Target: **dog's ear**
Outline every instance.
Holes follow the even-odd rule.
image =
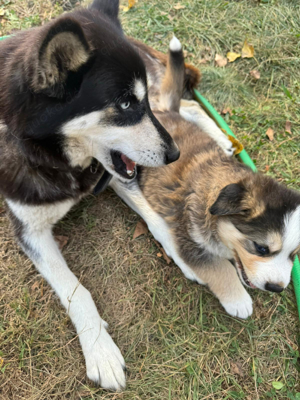
[[[233,183],[235,184],[230,184],[226,186],[221,190],[217,199],[210,209],[210,214],[220,216],[239,214],[243,212],[242,200],[244,199],[246,191],[245,186],[241,183]]]
[[[120,22],[118,18],[119,10],[119,0],[94,0],[90,7],[91,10],[95,9],[96,10],[109,17],[112,22],[121,30],[122,30]]]
[[[40,44],[37,58],[38,58],[33,80],[33,87],[36,92],[43,92],[52,97],[63,97],[68,78],[70,74],[76,74],[89,60],[92,52],[81,27],[76,21],[69,17],[65,17],[60,19],[54,23],[50,25]]]

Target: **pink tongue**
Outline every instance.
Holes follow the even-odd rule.
[[[125,155],[123,154],[121,154],[121,158],[122,160],[126,165],[127,172],[128,171],[133,171],[135,167],[136,163],[134,162]]]

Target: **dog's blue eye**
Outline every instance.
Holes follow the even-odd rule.
[[[265,256],[263,255],[268,255],[270,251],[269,250],[268,246],[262,246],[258,244],[255,242],[254,241],[255,248],[256,250],[259,254]]]
[[[128,102],[124,102],[120,104],[120,107],[124,110],[128,109],[130,106],[130,101],[126,101]]]

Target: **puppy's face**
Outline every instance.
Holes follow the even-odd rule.
[[[280,292],[289,285],[294,258],[300,249],[300,198],[299,194],[281,186],[268,178],[257,175],[252,182],[229,185],[222,190],[216,202],[211,208],[211,214],[219,215],[218,226],[218,232],[223,243],[231,250],[237,271],[242,283],[249,287],[276,292]]]
[[[154,116],[148,103],[146,72],[142,59],[116,26],[107,19],[101,19],[97,13],[91,17],[93,22],[80,24],[72,18],[64,17],[44,28],[44,32],[38,53],[31,59],[30,80],[32,97],[23,100],[30,105],[26,111],[26,131],[23,138],[34,141],[32,148],[48,150],[51,142],[51,152],[64,155],[72,166],[85,168],[91,164],[92,158],[96,158],[110,173],[123,180],[133,179],[136,173],[136,164],[155,167],[164,165],[179,159],[179,150],[172,138]],[[90,12],[86,11],[86,18],[90,18]]]

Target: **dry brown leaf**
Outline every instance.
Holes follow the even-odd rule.
[[[251,72],[250,70],[250,75],[255,79],[257,80],[260,79],[260,72],[257,70],[252,70]]]
[[[120,9],[124,10],[123,11],[123,12],[127,12],[132,8],[133,8],[136,2],[136,0],[128,0],[128,6],[120,5]]]
[[[58,244],[60,250],[62,250],[67,244],[69,240],[69,237],[65,236],[61,236],[59,235],[54,237],[56,241]]]
[[[227,58],[229,61],[230,62],[234,62],[236,59],[241,57],[241,54],[233,52],[228,52],[227,54]]]
[[[180,9],[184,9],[185,7],[185,6],[179,3],[178,3],[174,5],[174,9],[179,10]]]
[[[229,107],[225,107],[221,112],[221,114],[226,115],[228,112],[231,117],[233,115],[232,111]]]
[[[31,286],[31,290],[33,291],[39,288],[39,281],[37,281]]]
[[[239,154],[243,151],[244,147],[240,141],[236,138],[230,135],[228,135],[228,138],[231,142],[233,146],[234,151],[234,155],[238,155]],[[226,134],[226,130],[224,133]]]
[[[157,257],[161,258],[163,256],[162,253],[158,252],[160,253],[157,253]]]
[[[271,142],[272,141],[274,140],[274,130],[272,128],[268,128],[266,132],[266,134]]]
[[[168,265],[171,263],[171,260],[167,255],[164,249],[162,248],[160,248],[160,249],[162,253],[162,255],[164,259]]]
[[[210,55],[204,55],[204,57],[199,59],[198,62],[198,64],[205,64],[210,61],[212,60],[210,59],[212,59]]]
[[[245,375],[244,374],[242,367],[240,362],[231,362],[231,372],[234,374],[241,376]]]
[[[252,58],[254,55],[254,49],[253,45],[248,44],[247,38],[243,44],[242,53],[242,58]]]
[[[268,165],[265,166],[265,171],[268,172],[270,168],[270,166]]]
[[[218,54],[217,53],[215,57],[215,61],[217,65],[217,66],[222,67],[226,66],[227,62],[228,62],[226,57],[224,57]]]
[[[133,239],[135,239],[140,236],[148,233],[148,229],[147,225],[144,220],[141,219],[137,224],[135,230],[133,234]]]
[[[291,123],[290,121],[286,121],[285,126],[285,132],[290,133],[288,134],[292,134],[291,129]]]
[[[6,213],[5,212],[5,208],[4,207],[0,207],[0,214]]]

